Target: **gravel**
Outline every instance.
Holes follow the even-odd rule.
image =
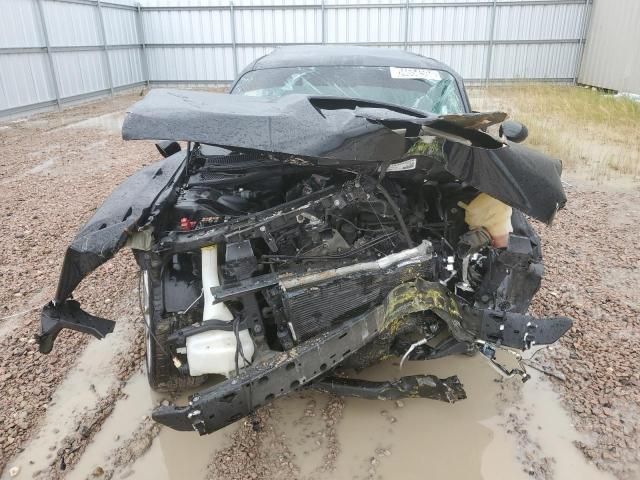
[[[209,479],[241,480],[252,479],[281,479],[301,478],[301,463],[306,459],[297,457],[290,449],[291,441],[284,432],[279,417],[281,413],[277,404],[260,408],[253,416],[243,420],[240,427],[231,436],[231,445],[215,453],[209,467]],[[303,428],[304,418],[321,417],[323,427],[307,434],[316,437],[315,445],[323,449],[323,458],[308,478],[324,478],[335,470],[340,447],[337,435],[337,428],[342,418],[345,402],[337,396],[328,396],[322,409],[318,411],[315,399],[309,399],[296,428]]]
[[[232,435],[230,446],[217,452],[210,465],[209,479],[241,480],[252,479],[285,479],[298,478],[299,469],[296,465],[294,456],[288,446],[286,438],[279,432],[271,418],[273,411],[273,406],[266,406],[257,410],[254,415],[243,420],[239,429]]]
[[[47,479],[56,480],[63,478],[67,470],[72,468],[79,460],[87,446],[95,434],[99,431],[101,426],[111,413],[116,403],[122,396],[122,390],[125,382],[121,382],[120,384],[114,387],[104,396],[98,399],[94,407],[90,410],[82,415],[77,421],[74,429],[74,433],[67,436],[62,440],[61,446],[57,449],[55,457],[50,461],[49,468],[37,472],[33,477],[37,480],[43,480]]]
[[[342,418],[344,409],[344,401],[339,397],[331,396],[322,412],[322,417],[325,423],[325,430],[322,435],[326,438],[326,452],[324,456],[324,462],[321,468],[326,472],[330,472],[335,469],[335,465],[340,449],[339,442],[337,436],[337,426]]]
[[[499,380],[500,386],[497,397],[497,403],[500,414],[500,424],[516,445],[516,455],[525,473],[530,477],[536,480],[545,480],[554,478],[555,459],[544,454],[543,446],[535,439],[530,430],[531,411],[523,403],[523,385],[519,380],[513,379],[509,380]]]
[[[39,308],[53,297],[65,249],[75,233],[118,183],[158,157],[150,143],[123,142],[118,132],[84,128],[63,128],[68,124],[92,116],[121,110],[138,98],[132,94],[110,101],[81,106],[59,114],[40,115],[25,122],[13,122],[0,134],[0,148],[4,153],[0,162],[0,216],[4,229],[0,262],[0,319],[30,309],[28,313],[0,320],[0,409],[0,473],[11,457],[21,450],[44,413],[55,389],[65,376],[88,341],[88,336],[69,332],[62,332],[51,355],[40,355],[33,337],[39,330]],[[75,296],[90,312],[116,319],[131,309],[130,303],[120,301],[136,286],[136,268],[130,253],[123,252],[84,281]]]
[[[100,467],[102,473],[96,474],[94,471],[94,477],[100,477],[104,480],[110,480],[117,472],[128,468],[150,448],[154,440],[160,432],[161,426],[149,417],[145,417],[131,437],[120,447],[110,454],[105,461],[109,465],[106,471]]]
[[[533,313],[567,315],[574,319],[574,326],[561,340],[556,348],[547,350],[543,361],[564,375],[566,381],[549,376],[570,410],[578,430],[589,434],[590,443],[576,442],[577,447],[600,468],[611,472],[621,479],[639,478],[640,457],[640,372],[637,368],[640,363],[640,295],[638,291],[640,276],[640,252],[637,247],[640,218],[640,193],[636,191],[622,192],[570,188],[567,208],[559,214],[553,227],[538,226],[542,236],[546,267],[542,288],[532,306]]]

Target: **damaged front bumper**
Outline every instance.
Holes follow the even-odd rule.
[[[523,350],[534,343],[541,345],[553,343],[571,327],[571,320],[565,317],[540,318],[516,313],[474,309],[461,304],[451,292],[439,283],[419,280],[399,285],[390,292],[384,303],[366,313],[343,322],[333,329],[301,343],[292,349],[275,355],[270,359],[243,369],[239,375],[191,396],[187,406],[160,406],[154,410],[153,417],[157,422],[181,431],[195,430],[202,435],[216,431],[248,415],[257,408],[302,386],[316,386],[322,390],[332,390],[344,394],[354,394],[366,398],[399,398],[403,396],[429,398],[451,402],[465,398],[464,390],[455,377],[443,380],[428,376],[406,377],[397,381],[377,385],[372,382],[353,383],[343,379],[337,380],[320,379],[330,370],[404,317],[413,313],[430,311],[446,322],[454,338],[459,341],[471,343],[480,340]]]

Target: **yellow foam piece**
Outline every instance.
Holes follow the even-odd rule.
[[[500,201],[484,193],[481,193],[468,204],[458,201],[458,205],[465,210],[465,221],[471,230],[479,228],[483,228],[487,230],[493,239],[494,246],[499,247],[505,247],[509,235],[513,230],[511,222],[512,208]]]

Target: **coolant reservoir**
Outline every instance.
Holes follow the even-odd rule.
[[[465,221],[471,230],[479,228],[483,228],[487,230],[492,238],[493,246],[497,248],[502,248],[507,246],[509,233],[513,231],[511,220],[512,212],[512,208],[500,201],[484,193],[480,193],[477,197],[472,200],[468,205],[461,202],[457,203],[461,208],[465,209]]]
[[[235,357],[237,342],[233,331],[211,330],[188,337],[186,341],[187,358],[191,377],[207,374],[221,374],[227,376],[235,369]],[[223,302],[213,304],[212,287],[220,286],[217,257],[217,245],[202,248],[202,283],[204,294],[203,322],[214,320],[229,322],[233,321],[233,315]],[[254,345],[248,330],[244,329],[239,332],[239,338],[245,358],[251,362],[254,352]],[[246,366],[243,358],[239,354],[238,363],[239,368]]]

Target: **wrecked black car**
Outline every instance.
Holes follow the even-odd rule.
[[[208,383],[183,406],[158,406],[153,419],[174,429],[210,433],[250,414],[258,407],[294,390],[308,387],[367,398],[423,397],[452,402],[466,397],[458,377],[408,376],[386,382],[365,382],[344,376],[346,369],[362,369],[391,355],[403,362],[480,351],[506,375],[525,374],[524,369],[509,369],[493,360],[497,348],[521,349],[554,342],[570,328],[571,320],[564,317],[537,318],[526,313],[544,271],[540,242],[526,216],[548,223],[565,203],[560,162],[516,143],[526,138],[526,128],[498,112],[472,113],[461,78],[442,63],[407,52],[362,48],[294,47],[281,49],[254,62],[241,73],[228,94],[155,88],[129,111],[122,128],[125,140],[166,139],[156,145],[165,158],[143,169],[120,185],[76,236],[66,253],[55,299],[43,308],[39,351],[49,353],[60,330],[66,327],[102,338],[113,330],[114,322],[85,313],[71,294],[83,279],[122,248],[130,246],[140,267],[141,301],[146,329],[147,371],[151,388],[174,392]]]

